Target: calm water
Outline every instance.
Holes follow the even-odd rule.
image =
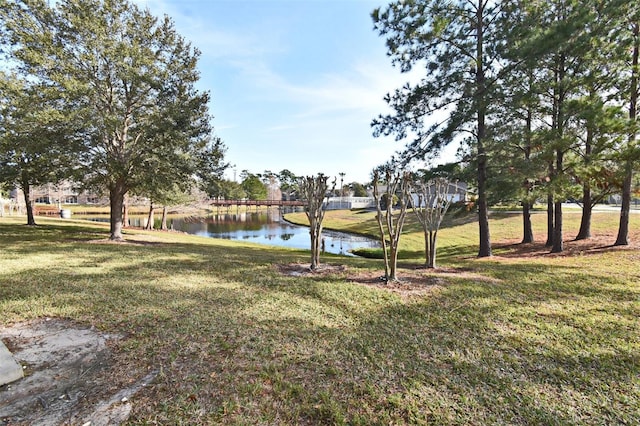
[[[173,219],[173,228],[191,234],[210,237],[249,241],[262,244],[301,249],[310,249],[310,243],[309,228],[288,223],[281,218],[278,210],[272,210],[267,213],[251,213],[221,214],[198,218]],[[325,241],[325,252],[348,255],[353,248],[379,247],[379,243],[371,239],[333,231],[324,230],[322,234]]]
[[[206,237],[248,241],[260,244],[310,250],[309,228],[288,223],[281,218],[279,210],[273,209],[266,213],[244,212],[225,214],[217,214],[204,217],[174,218],[169,216],[167,225],[175,230]],[[325,251],[331,253],[349,255],[351,250],[357,248],[371,248],[380,246],[378,241],[368,238],[327,230],[323,230],[322,236],[325,241]],[[146,219],[139,217],[130,217],[131,226],[141,226]],[[160,228],[160,215],[155,214],[155,227]],[[108,218],[89,218],[88,219],[108,222]]]

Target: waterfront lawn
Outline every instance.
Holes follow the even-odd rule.
[[[12,218],[0,218],[0,325],[46,317],[66,318],[121,337],[111,344],[114,354],[111,384],[116,388],[158,369],[159,376],[133,399],[132,424],[461,424],[637,424],[640,420],[640,250],[595,249],[568,256],[522,255],[512,243],[518,239],[519,217],[503,216],[491,220],[494,241],[503,243],[494,259],[475,259],[477,224],[452,226],[441,230],[441,260],[445,272],[419,271],[430,279],[420,292],[388,292],[383,285],[362,285],[353,277],[381,270],[380,260],[323,256],[324,264],[345,265],[331,273],[287,276],[273,265],[308,262],[309,253],[171,233],[127,231],[124,245],[105,242],[108,234],[104,225],[42,218],[34,229]],[[406,241],[404,262],[412,271],[422,261],[419,233],[412,233]],[[615,232],[615,219],[598,218],[598,232]],[[348,231],[371,226],[352,216]],[[536,218],[537,234],[544,230]],[[633,229],[640,225],[634,216]]]

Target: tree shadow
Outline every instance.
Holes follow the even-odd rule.
[[[18,271],[0,271],[0,294],[5,322],[26,315],[60,313],[124,336],[115,346],[117,362],[144,370],[159,367],[164,373],[140,395],[131,421],[136,422],[167,414],[219,423],[242,422],[249,418],[277,419],[283,423],[342,424],[434,423],[439,424],[515,424],[588,423],[594,419],[613,424],[638,417],[637,377],[640,360],[632,342],[637,341],[638,291],[615,276],[599,273],[582,274],[579,267],[550,265],[533,260],[515,265],[494,260],[458,259],[455,269],[466,273],[446,275],[436,290],[409,300],[380,288],[373,289],[349,280],[349,268],[370,270],[375,261],[340,257],[345,269],[321,276],[284,276],[272,265],[309,262],[309,253],[271,248],[203,243],[117,244],[91,244],[96,234],[81,227],[77,232],[87,232],[59,245],[65,227],[30,235],[7,250],[13,255],[44,254],[79,259],[65,268],[50,264],[22,266]],[[9,242],[20,233],[7,235],[0,225],[1,238]]]

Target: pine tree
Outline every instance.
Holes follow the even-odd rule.
[[[627,59],[621,61],[621,65],[626,65],[620,76],[620,98],[628,104],[627,142],[621,148],[621,157],[624,167],[624,176],[622,188],[622,203],[618,233],[614,245],[629,245],[629,218],[631,202],[632,185],[635,167],[640,158],[640,145],[638,139],[640,123],[640,118],[638,114],[638,102],[640,95],[640,7],[634,1],[624,7],[620,16],[620,27],[625,31],[621,35],[621,54],[627,53]]]
[[[488,218],[487,176],[488,164],[488,118],[494,106],[492,95],[499,73],[508,71],[500,67],[499,49],[502,45],[503,27],[507,22],[502,3],[484,0],[464,1],[425,0],[421,1],[397,1],[382,9],[376,9],[372,15],[376,30],[387,39],[388,53],[404,73],[415,67],[425,65],[422,81],[412,86],[408,83],[385,98],[394,111],[373,121],[374,136],[395,134],[399,140],[413,134],[413,142],[409,143],[405,152],[407,159],[435,156],[443,146],[458,138],[465,138],[471,145],[477,167],[476,183],[478,195],[479,233],[479,257],[491,256],[491,248]],[[440,122],[442,114],[448,117]]]

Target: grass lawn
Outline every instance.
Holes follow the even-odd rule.
[[[38,228],[23,226],[23,219],[0,218],[0,326],[43,317],[66,318],[121,337],[112,343],[114,358],[113,387],[143,376],[150,370],[160,370],[158,377],[134,398],[130,424],[317,424],[568,425],[639,424],[640,418],[640,250],[637,245],[624,249],[603,248],[600,240],[614,241],[618,215],[594,214],[595,244],[574,246],[567,242],[568,255],[550,255],[537,245],[525,250],[515,243],[520,240],[520,216],[495,215],[490,222],[495,257],[477,260],[477,224],[453,220],[439,235],[439,264],[444,271],[418,271],[428,279],[421,292],[390,292],[384,286],[359,284],[353,277],[382,270],[381,260],[323,256],[323,263],[345,266],[325,274],[284,275],[274,265],[309,262],[306,252],[169,233],[126,230],[126,244],[106,243],[108,233],[104,225],[38,217]],[[421,235],[414,223],[408,223],[402,249],[400,277],[424,263]],[[368,213],[329,212],[324,225],[354,232],[368,232],[376,227]],[[567,238],[575,234],[579,223],[579,214],[566,214]],[[537,239],[543,240],[545,216],[533,215]],[[640,230],[640,215],[632,215],[631,229]]]

